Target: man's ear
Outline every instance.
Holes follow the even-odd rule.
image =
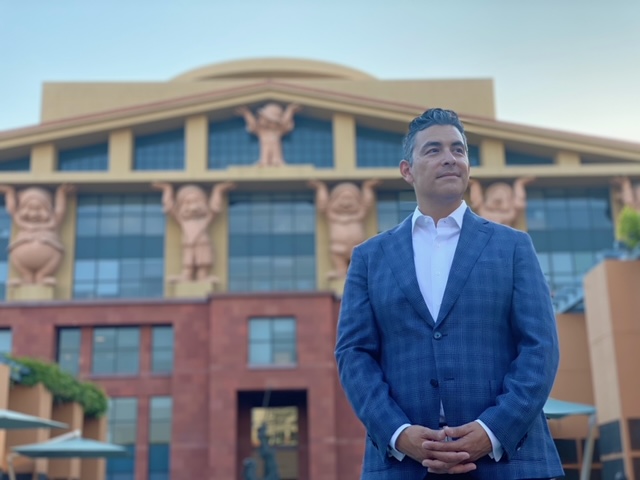
[[[412,167],[411,166],[408,161],[403,159],[401,161],[399,165],[399,169],[402,176],[405,181],[411,185],[413,185]]]

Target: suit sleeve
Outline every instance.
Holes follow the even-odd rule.
[[[528,431],[535,420],[540,416],[554,382],[559,362],[559,350],[556,321],[547,284],[540,267],[530,238],[525,232],[518,232],[514,251],[513,274],[513,289],[511,307],[510,324],[512,335],[517,345],[517,353],[503,381],[501,394],[497,397],[495,406],[488,409],[479,417],[492,431],[501,443],[508,456],[513,456],[526,437]]]
[[[379,363],[381,347],[381,341],[369,295],[367,266],[360,248],[356,248],[353,252],[345,284],[338,323],[336,348],[335,352],[340,380],[346,395],[356,414],[364,425],[369,436],[381,455],[387,457],[387,447],[395,431],[402,425],[411,423],[406,415],[392,398]]]

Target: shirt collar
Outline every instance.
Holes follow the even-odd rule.
[[[462,227],[465,211],[466,213],[467,205],[463,199],[460,206],[450,214],[447,218],[451,218],[455,222],[459,229],[463,228]],[[423,217],[432,218],[422,214],[417,205],[412,217],[412,231],[415,227],[415,225],[418,218]]]

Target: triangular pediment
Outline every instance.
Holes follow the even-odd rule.
[[[297,103],[303,107],[304,115],[330,120],[335,113],[354,117],[356,122],[384,130],[403,134],[409,121],[424,110],[425,106],[382,99],[364,92],[356,93],[339,88],[322,88],[311,87],[301,82],[274,80],[260,80],[245,82],[224,88],[217,87],[196,94],[152,102],[147,102],[121,108],[107,109],[94,113],[51,121],[30,127],[0,132],[0,150],[19,149],[31,145],[52,142],[74,143],[74,139],[101,136],[105,137],[114,130],[131,129],[135,132],[145,132],[166,128],[179,127],[189,117],[204,115],[213,121],[233,117],[238,106],[255,107],[268,102]],[[620,162],[640,162],[640,144],[619,141],[503,122],[490,118],[467,114],[459,110],[469,136],[476,144],[486,138],[504,142],[529,146],[534,149],[571,151],[594,158],[589,163],[606,163],[608,158]]]

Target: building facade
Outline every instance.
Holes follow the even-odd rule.
[[[102,385],[111,399],[109,422],[110,440],[130,447],[131,457],[107,462],[106,479],[240,479],[248,458],[258,460],[258,427],[265,421],[283,479],[349,479],[358,477],[364,433],[341,392],[332,355],[342,282],[332,274],[331,223],[318,206],[317,181],[333,189],[345,183],[363,203],[365,182],[376,180],[374,201],[361,226],[368,237],[393,226],[414,211],[416,199],[397,171],[407,122],[430,106],[458,110],[467,131],[472,176],[486,193],[493,184],[528,178],[526,208],[515,218],[514,227],[529,231],[554,297],[563,352],[559,376],[552,395],[563,400],[595,404],[599,386],[593,379],[587,326],[582,303],[582,276],[598,263],[600,254],[614,245],[616,217],[622,205],[611,179],[640,177],[640,145],[505,123],[496,120],[491,80],[383,81],[347,67],[306,60],[267,59],[224,63],[190,71],[164,83],[65,83],[44,85],[41,124],[0,133],[0,183],[15,189],[18,201],[27,203],[26,189],[38,187],[52,194],[59,215],[58,240],[64,251],[52,282],[13,286],[21,272],[9,260],[7,246],[16,244],[19,220],[5,208],[0,211],[0,347],[6,352],[56,361],[66,370]],[[206,192],[226,182],[231,184],[204,230],[213,254],[211,275],[185,280],[183,266],[202,254],[185,252],[185,230],[168,209],[162,186],[196,185]],[[255,165],[266,147],[242,114],[243,106],[256,113],[269,104],[296,105],[293,130],[279,133],[284,166]],[[621,437],[639,434],[626,427],[601,436],[592,478],[612,478],[622,458],[629,479],[640,448],[622,448]],[[577,478],[587,426],[583,419],[551,421],[569,478]],[[2,208],[10,207],[9,195],[4,196]]]

